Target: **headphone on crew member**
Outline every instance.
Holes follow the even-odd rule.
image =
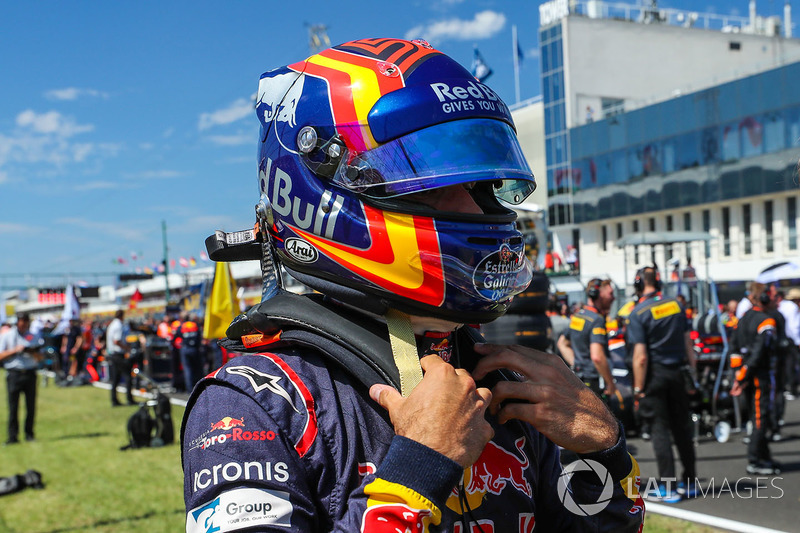
[[[599,297],[601,285],[603,281],[598,278],[594,278],[588,282],[586,290],[586,294],[589,299],[595,300]]]
[[[768,286],[760,293],[759,297],[759,301],[762,306],[766,306],[770,304],[772,299],[771,296],[769,286]]]
[[[636,292],[643,292],[644,288],[644,278],[645,270],[649,268],[653,270],[654,274],[654,286],[656,291],[660,291],[662,287],[662,284],[658,268],[655,264],[648,267],[643,267],[638,270],[635,277],[633,285]]]

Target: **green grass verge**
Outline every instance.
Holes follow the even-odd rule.
[[[51,384],[44,388],[40,379],[38,391],[35,441],[0,447],[0,476],[10,476],[31,469],[41,472],[46,487],[42,490],[28,489],[3,497],[0,503],[0,531],[21,533],[94,531],[103,532],[175,532],[186,529],[179,444],[155,448],[121,451],[120,447],[127,443],[126,421],[136,408],[127,406],[111,408],[108,390],[89,386],[62,388]],[[0,373],[0,442],[6,442],[8,413],[5,371]],[[184,408],[173,406],[172,413],[177,433]],[[24,418],[24,407],[20,406],[20,423]]]
[[[31,469],[41,471],[46,487],[42,490],[27,489],[0,499],[0,531],[11,533],[59,533],[86,531],[116,533],[160,533],[184,531],[185,519],[179,446],[175,444],[164,447],[121,451],[120,447],[127,443],[126,421],[136,408],[127,406],[111,408],[108,390],[88,386],[61,388],[51,384],[44,388],[39,382],[35,441],[0,447],[0,476],[10,476]],[[647,513],[645,531],[655,533],[689,532],[708,533],[716,530],[683,521]],[[5,371],[0,372],[0,442],[6,441],[7,401]],[[172,413],[177,434],[184,408],[173,406]],[[20,420],[24,418],[24,408],[20,408]]]

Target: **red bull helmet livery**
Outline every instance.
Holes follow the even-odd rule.
[[[278,259],[295,277],[319,291],[363,307],[367,301],[380,314],[390,307],[414,314],[476,323],[490,321],[504,313],[512,297],[527,287],[533,270],[525,255],[522,236],[515,226],[516,215],[507,205],[521,203],[535,188],[535,181],[520,148],[508,108],[492,89],[478,82],[466,69],[422,40],[364,39],[327,49],[302,61],[262,74],[255,108],[261,124],[259,175],[261,201],[271,212],[270,238]],[[435,211],[420,201],[420,196],[446,186],[466,184],[483,214]]]
[[[367,39],[341,45],[261,76],[256,109],[262,125],[259,164],[261,199],[257,207],[258,227],[234,234],[219,233],[207,240],[210,258],[262,258],[263,301],[235,319],[220,344],[236,356],[198,382],[190,395],[180,430],[187,533],[258,531],[396,533],[531,533],[535,531],[640,531],[645,513],[638,493],[639,469],[625,446],[624,430],[613,448],[585,455],[604,475],[563,474],[559,447],[528,424],[487,416],[494,435],[477,460],[466,468],[424,444],[397,434],[389,416],[370,396],[367,390],[377,382],[404,389],[389,318],[396,311],[451,320],[452,328],[409,338],[417,349],[412,358],[436,355],[469,372],[482,356],[473,347],[483,340],[473,323],[487,322],[503,314],[511,299],[528,285],[532,273],[510,204],[521,202],[536,186],[522,154],[508,109],[491,89],[477,82],[465,69],[423,41]],[[269,275],[276,259],[301,281],[323,293],[298,295],[282,289]],[[470,208],[434,209],[429,195],[452,195],[438,206],[472,201]],[[518,377],[502,370],[476,384],[489,387]]]

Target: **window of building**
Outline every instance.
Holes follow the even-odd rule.
[[[734,51],[740,51],[741,49],[741,42],[735,41],[730,41],[729,44],[729,50]]]
[[[623,227],[622,223],[617,223],[616,226],[616,239],[618,240],[622,238],[623,234]]]
[[[765,249],[769,253],[774,252],[774,244],[773,221],[773,200],[767,200],[764,205],[764,224],[766,235]]]
[[[727,257],[731,255],[730,228],[730,207],[722,207],[722,225],[723,247],[723,255]]]
[[[542,72],[546,73],[551,70],[550,61],[550,49],[552,46],[552,44],[544,44],[541,48]]]
[[[797,250],[798,246],[797,241],[797,202],[795,197],[787,198],[787,222],[788,244],[788,248],[791,250]]]
[[[764,149],[763,134],[763,126],[758,117],[748,116],[741,120],[738,126],[741,139],[742,153],[742,157],[749,157],[762,154]]]
[[[670,260],[674,255],[674,248],[673,244],[667,244],[665,247],[665,260]],[[673,215],[666,215],[665,222],[666,230],[670,232],[673,231]]]
[[[710,213],[710,209],[706,209],[702,211],[703,232],[708,233],[710,232],[711,222]]]
[[[610,176],[612,183],[624,183],[630,178],[627,163],[626,152],[623,150],[618,150],[610,153],[611,163],[611,171]]]
[[[624,100],[615,98],[605,98],[605,97],[601,99],[601,106],[603,118],[607,118],[623,112],[624,110]]]
[[[677,138],[677,165],[678,169],[690,168],[699,166],[700,162],[700,135],[698,131],[685,133]]]
[[[785,135],[786,128],[783,115],[776,112],[766,114],[763,121],[764,129],[764,144],[765,152],[769,153],[781,150],[787,147]]]
[[[606,225],[602,225],[601,230],[601,247],[603,251],[607,251],[608,229]]]
[[[661,152],[662,168],[664,173],[670,173],[676,171],[676,156],[675,143],[671,138],[661,143]]]
[[[612,183],[611,160],[609,154],[604,154],[595,158],[595,166],[594,170],[595,174],[593,178],[596,180],[598,186],[607,185]],[[590,177],[592,171],[590,167]]]
[[[701,163],[704,165],[711,164],[719,162],[720,154],[720,148],[716,128],[707,128],[702,131],[700,148],[701,154]]]
[[[741,151],[738,132],[737,131],[737,124],[732,123],[721,126],[721,155],[722,161],[730,161],[739,159],[741,156]]]
[[[751,217],[751,206],[748,204],[744,204],[742,210],[742,231],[744,238],[744,254],[749,256],[752,252],[752,239],[751,226],[752,222]]]
[[[785,114],[787,127],[786,133],[789,147],[798,146],[798,141],[800,141],[800,108],[789,108]]]
[[[656,222],[654,217],[650,217],[648,220],[648,227],[650,232],[654,232],[656,229]]]
[[[639,264],[639,246],[635,244],[634,249],[634,264]],[[639,232],[639,221],[637,220],[633,220],[632,225],[632,231],[634,234]]]
[[[684,231],[688,231],[687,232],[692,230],[691,217],[692,219],[691,214],[690,212],[686,212],[685,214],[684,212],[683,219]]]

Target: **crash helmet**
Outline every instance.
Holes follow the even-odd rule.
[[[535,188],[535,181],[518,142],[511,114],[497,93],[471,75],[467,69],[426,42],[376,38],[353,41],[321,51],[304,60],[261,75],[255,108],[260,122],[259,189],[272,254],[293,277],[316,290],[367,311],[383,314],[389,309],[465,323],[484,323],[503,315],[513,297],[525,289],[531,280],[532,268],[511,205],[521,203]],[[464,186],[483,214],[439,211],[419,201],[420,195],[453,185]]]

